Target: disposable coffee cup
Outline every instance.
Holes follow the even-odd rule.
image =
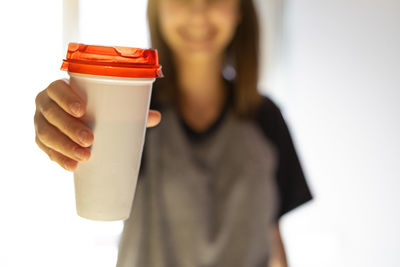
[[[78,215],[87,219],[105,221],[124,220],[129,218],[136,187],[144,142],[148,114],[153,82],[157,78],[162,76],[161,67],[158,62],[157,50],[122,47],[109,47],[70,43],[66,58],[63,62],[61,69],[69,72],[71,88],[87,102],[87,112],[81,120],[93,130],[94,140],[91,149],[91,156],[88,161],[79,163],[74,175],[76,206]]]

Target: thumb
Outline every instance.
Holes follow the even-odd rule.
[[[161,120],[161,113],[159,111],[153,110],[149,110],[147,123],[147,127],[153,127],[159,124]]]

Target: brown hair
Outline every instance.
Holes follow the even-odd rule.
[[[233,99],[233,109],[237,116],[244,117],[252,117],[260,104],[261,97],[257,90],[259,63],[259,28],[254,5],[252,0],[240,0],[241,20],[238,25],[234,36],[225,53],[226,64],[230,64],[234,68],[236,75],[234,82]],[[153,98],[157,104],[162,104],[169,103],[176,104],[178,89],[177,91],[176,73],[173,62],[172,53],[162,36],[159,26],[158,9],[157,0],[148,0],[148,4],[147,13],[151,39],[152,47],[158,50],[160,63],[163,68],[164,78],[157,81],[154,85]]]

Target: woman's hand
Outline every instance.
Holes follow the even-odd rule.
[[[34,118],[37,145],[54,161],[67,170],[72,171],[76,169],[78,162],[88,160],[90,156],[90,146],[92,145],[94,136],[90,128],[85,125],[80,119],[86,113],[86,104],[71,88],[65,80],[58,80],[53,82],[44,90],[39,93],[36,98],[36,110]],[[158,111],[150,110],[148,116],[147,127],[157,126],[161,119],[161,115]]]

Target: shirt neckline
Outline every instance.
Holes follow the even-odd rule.
[[[185,133],[185,134],[191,142],[198,143],[203,141],[207,139],[216,132],[224,120],[231,106],[233,101],[232,96],[233,98],[233,86],[232,82],[228,81],[226,81],[227,89],[227,97],[224,105],[223,108],[218,117],[206,130],[200,132],[193,129],[185,122],[181,115],[178,115],[179,119],[179,122],[183,129]]]

